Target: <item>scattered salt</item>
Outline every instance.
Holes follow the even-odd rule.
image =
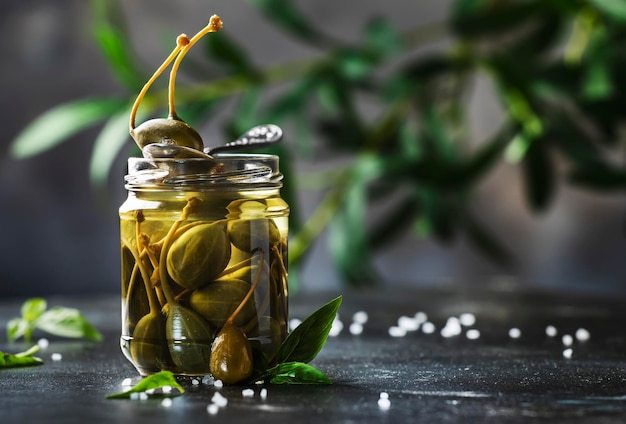
[[[574,351],[570,348],[566,348],[563,352],[563,357],[568,359],[572,358],[573,352]]]
[[[213,380],[212,376],[208,375],[204,375],[202,379],[202,384],[207,385],[212,383],[213,381]]]
[[[167,408],[171,407],[173,402],[171,398],[167,397],[163,399],[162,398],[161,405],[166,408]]]
[[[53,353],[51,356],[52,361],[61,361],[62,359],[62,354],[58,353]]]
[[[219,406],[215,404],[209,404],[207,407],[207,412],[211,415],[215,415],[217,414],[219,410]]]
[[[163,394],[170,394],[172,391],[172,386],[166,385],[162,387],[161,390]]]
[[[575,336],[578,341],[584,342],[589,340],[590,338],[590,332],[584,328],[580,328],[576,330]]]
[[[466,335],[467,339],[474,340],[478,339],[480,336],[480,331],[476,329],[469,329],[468,331],[467,329]]]
[[[220,407],[226,407],[228,403],[228,399],[222,395],[218,392],[215,392],[211,399],[212,403]]]
[[[387,410],[389,409],[391,405],[391,401],[387,398],[380,398],[377,402],[380,409]]]
[[[389,335],[393,337],[403,337],[405,336],[407,331],[404,328],[396,326],[390,326],[388,330]]]
[[[407,331],[415,331],[419,329],[420,323],[414,318],[406,316],[401,316],[398,320],[398,327],[404,328]]]
[[[350,324],[349,329],[350,334],[354,335],[358,335],[362,334],[363,330],[363,326],[361,323],[357,322],[354,322]]]
[[[428,318],[427,314],[421,311],[420,311],[416,313],[414,317],[419,324],[423,324],[423,323],[427,322]]]
[[[516,339],[521,337],[521,330],[518,328],[514,327],[509,330],[509,334],[508,332],[510,338]]]
[[[425,321],[421,326],[422,332],[426,334],[431,334],[435,332],[436,330],[436,328],[434,324],[429,321]]]
[[[135,392],[132,393],[131,392],[129,396],[131,400],[135,400],[139,399],[139,393]]]
[[[126,378],[121,382],[122,386],[132,386],[132,379],[130,378]]]
[[[472,326],[476,323],[476,318],[474,314],[470,313],[463,313],[459,316],[459,320],[462,326]]]
[[[343,329],[343,324],[341,320],[340,320],[338,316],[336,316],[332,324],[329,334],[329,336],[334,337],[339,335]]]
[[[562,336],[562,342],[564,346],[571,346],[573,343],[573,338],[571,335],[567,334],[566,334]]]
[[[193,378],[192,377],[191,382],[193,386],[197,386],[201,384],[200,383],[201,381],[195,378]]]
[[[457,336],[461,334],[462,330],[460,322],[457,317],[449,317],[446,322],[445,326],[440,330],[441,336],[447,338]]]
[[[242,396],[245,397],[253,397],[254,395],[254,390],[252,389],[243,389],[242,392]]]
[[[550,337],[555,337],[558,333],[558,331],[556,327],[552,325],[547,325],[545,331],[546,335]]]
[[[213,382],[213,386],[217,388],[222,388],[223,386],[223,382],[220,380],[216,380]]]
[[[260,396],[262,399],[266,399],[267,397],[267,393],[268,393],[266,388],[262,388],[260,392]]]
[[[148,394],[144,392],[140,392],[139,395],[139,400],[147,400],[149,398]]]
[[[40,338],[37,343],[37,344],[41,350],[45,349],[49,346],[49,342],[48,339],[44,338]]]
[[[290,330],[294,330],[296,328],[300,325],[302,321],[300,319],[296,318],[293,318],[289,320],[289,326]]]
[[[363,311],[358,311],[353,315],[352,320],[355,323],[363,324],[367,323],[368,319],[368,315],[367,312]]]
[[[382,399],[389,399],[389,394],[386,392],[382,392],[379,394],[379,398]]]

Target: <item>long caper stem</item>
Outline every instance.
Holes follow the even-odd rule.
[[[254,249],[259,252],[260,252],[261,256],[259,264],[257,274],[253,283],[248,292],[237,307],[225,322],[225,324],[232,325],[237,316],[243,309],[245,305],[250,299],[254,292],[259,282],[263,272],[263,268],[265,257],[265,252],[261,249]],[[253,250],[253,254],[255,253]]]
[[[145,218],[142,210],[138,210],[135,214],[136,225],[135,226],[135,233],[137,249],[136,264],[138,266],[143,279],[145,288],[148,298],[150,313],[157,313],[160,308],[157,308],[158,301],[154,293],[150,280],[149,274],[143,262],[143,255],[147,250],[147,243],[144,244],[145,238],[141,230],[141,226]],[[130,298],[130,291],[127,297]]]
[[[177,56],[183,48],[185,46],[189,43],[189,38],[184,34],[180,34],[176,40],[176,46],[169,55],[144,86],[138,95],[132,107],[129,122],[129,129],[132,131],[135,127],[136,116],[140,104],[149,88],[165,69]]]
[[[176,113],[175,102],[175,83],[178,70],[183,58],[195,43],[200,40],[203,36],[210,32],[218,32],[222,27],[222,22],[218,15],[212,15],[208,24],[189,40],[188,38],[187,43],[176,57],[171,69],[168,88],[168,96],[169,118],[176,119],[178,118]]]
[[[187,200],[185,207],[182,210],[180,218],[172,224],[164,241],[161,250],[159,261],[159,275],[161,282],[161,286],[167,301],[172,306],[176,306],[178,303],[171,289],[167,280],[167,272],[166,265],[167,255],[175,234],[180,225],[187,220],[192,211],[194,210],[199,202],[197,198],[193,197]]]

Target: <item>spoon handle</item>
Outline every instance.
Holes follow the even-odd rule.
[[[220,146],[209,148],[205,148],[204,152],[209,155],[212,155],[217,152],[233,151],[260,148],[262,148],[279,142],[282,138],[283,133],[281,128],[273,124],[266,124],[254,127],[235,140]]]

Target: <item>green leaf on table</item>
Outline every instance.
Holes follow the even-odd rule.
[[[43,361],[39,358],[33,356],[40,348],[36,345],[26,351],[15,354],[7,353],[0,351],[0,368],[6,368],[21,367],[37,365],[42,365]]]
[[[179,394],[183,394],[185,391],[183,387],[176,381],[174,374],[170,371],[161,371],[144,378],[129,390],[122,392],[109,395],[106,396],[107,399],[130,399],[132,393],[142,393],[150,390],[161,389],[165,387],[170,387],[178,390]]]
[[[22,318],[29,322],[36,321],[44,312],[47,308],[47,303],[45,299],[41,298],[31,298],[24,302],[21,308],[21,312]]]
[[[10,343],[16,340],[21,337],[23,337],[27,340],[30,340],[30,335],[34,328],[34,324],[32,325],[26,320],[22,318],[12,318],[7,324],[7,338]]]
[[[57,306],[43,313],[37,321],[37,328],[45,331],[51,334],[64,337],[75,338],[84,338],[94,340],[101,340],[102,336],[85,318],[79,310],[72,308]]]
[[[45,112],[28,125],[14,140],[10,147],[10,152],[13,157],[23,159],[42,153],[56,146],[82,130],[108,117],[119,110],[124,104],[121,100],[92,98],[67,103],[59,105]]]
[[[289,362],[285,363],[282,363],[268,370],[268,375],[270,384],[332,384],[332,381],[323,372],[308,364],[300,362]]]
[[[307,318],[291,332],[280,346],[276,355],[276,362],[280,364],[290,362],[302,362],[307,363],[314,359],[326,342],[329,333],[342,301],[342,296],[339,296],[321,307]]]

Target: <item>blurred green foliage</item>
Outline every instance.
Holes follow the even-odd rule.
[[[260,69],[249,59],[249,54],[228,35],[228,27],[206,38],[204,53],[229,76],[180,87],[176,95],[181,115],[192,124],[202,123],[224,100],[238,103],[224,128],[225,139],[231,139],[257,123],[272,122],[294,129],[294,141],[268,150],[281,156],[286,178],[285,196],[294,209],[290,247],[291,267],[297,266],[321,232],[328,228],[329,249],[337,268],[347,283],[366,284],[380,280],[372,261],[374,252],[408,230],[420,237],[434,237],[445,242],[463,234],[492,259],[504,265],[514,260],[469,207],[478,183],[503,159],[517,164],[523,174],[528,205],[534,212],[548,208],[560,180],[595,190],[623,190],[626,185],[626,168],[617,160],[622,144],[622,122],[626,105],[626,23],[626,1],[616,0],[459,0],[453,6],[448,20],[402,33],[384,19],[374,18],[365,25],[359,43],[349,43],[329,37],[288,0],[247,0],[288,36],[324,52],[319,58]],[[95,36],[113,72],[129,92],[124,98],[89,98],[56,107],[38,118],[13,141],[12,154],[23,158],[50,148],[84,128],[106,121],[96,142],[91,176],[97,184],[105,181],[111,164],[129,138],[126,118],[129,106],[147,76],[140,73],[127,36],[123,11],[118,1],[92,0],[95,22]],[[350,159],[316,178],[326,195],[306,221],[299,215],[295,194],[300,180],[291,166],[291,157],[314,159],[319,147]],[[486,77],[495,89],[506,117],[491,138],[469,144],[468,97],[477,76]],[[418,47],[449,40],[437,53],[415,54]],[[384,204],[384,213],[370,218],[371,205]],[[268,96],[267,89],[280,84],[280,94]],[[148,98],[149,113],[161,112]]]

